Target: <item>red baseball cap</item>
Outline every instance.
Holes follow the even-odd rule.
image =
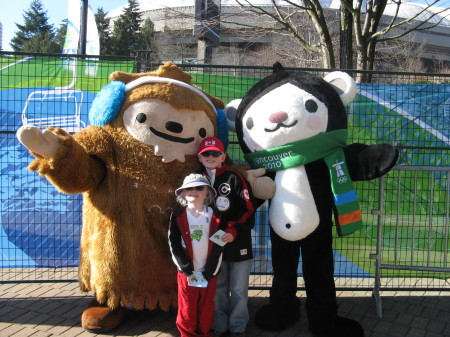
[[[219,139],[215,137],[208,137],[204,139],[203,139],[199,146],[198,156],[199,155],[206,151],[216,151],[224,153],[224,146],[220,139]]]

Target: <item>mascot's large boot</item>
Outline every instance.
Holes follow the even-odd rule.
[[[361,325],[356,321],[346,318],[338,316],[334,316],[332,320],[328,324],[324,323],[324,320],[319,317],[315,319],[309,315],[309,329],[314,337],[364,337],[364,331]]]
[[[264,330],[273,331],[278,331],[283,329],[287,327],[297,321],[300,317],[300,302],[298,298],[295,298],[295,301],[291,301],[290,304],[286,303],[283,305],[276,305],[272,304],[266,305],[257,310],[255,317],[255,324],[260,328]]]
[[[309,321],[309,329],[314,337],[364,337],[364,331],[361,325],[356,321],[338,316],[330,317],[327,318],[318,316],[317,319],[311,315],[308,315]],[[255,313],[255,324],[261,329],[269,331],[281,331],[297,321],[300,317],[300,302],[297,298],[297,302],[296,306],[293,301],[291,305],[277,306],[270,304],[262,307]]]
[[[122,307],[113,310],[109,308],[106,304],[101,304],[94,298],[89,304],[87,308],[83,312],[81,322],[83,328],[91,332],[96,333],[103,333],[111,331],[115,329],[124,321],[125,315],[125,309]]]

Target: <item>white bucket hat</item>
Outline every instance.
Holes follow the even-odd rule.
[[[178,196],[180,195],[183,189],[185,189],[198,186],[207,186],[211,192],[214,198],[216,197],[216,192],[214,188],[210,185],[209,179],[205,176],[201,174],[190,174],[184,178],[183,184],[182,186],[175,190],[175,195]]]

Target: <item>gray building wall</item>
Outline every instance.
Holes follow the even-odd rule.
[[[184,7],[156,9],[142,12],[142,19],[150,18],[155,26],[155,30],[161,38],[159,41],[160,51],[167,50],[161,55],[163,59],[195,59],[197,54],[197,39],[192,35],[194,24],[194,6],[184,6]],[[233,60],[233,64],[241,64],[235,60],[242,59],[242,55],[246,53],[245,48],[274,47],[277,43],[282,49],[282,44],[287,44],[286,39],[274,34],[256,35],[241,27],[221,22],[221,47],[214,49],[213,63],[219,64]],[[450,63],[450,26],[439,25],[428,30],[419,31],[406,35],[402,40],[424,45],[422,57],[426,62],[436,59]],[[256,23],[262,24],[263,17],[252,17],[242,12],[240,8],[229,6],[222,6],[222,17],[226,17],[227,21],[235,21],[249,24]],[[339,20],[339,10],[330,8],[326,10],[333,20]],[[115,16],[111,16],[112,22],[121,11],[115,10]],[[390,17],[386,17],[383,21],[387,24]],[[170,38],[164,37],[169,34]]]

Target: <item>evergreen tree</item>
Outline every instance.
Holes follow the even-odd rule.
[[[148,61],[153,62],[158,62],[158,54],[157,45],[155,39],[155,33],[154,24],[150,18],[146,18],[141,29],[141,40],[140,45],[138,50],[145,51],[149,53],[149,57]]]
[[[27,52],[37,52],[52,53],[56,51],[55,42],[54,43],[55,34],[53,25],[48,23],[47,11],[44,8],[40,0],[33,0],[28,11],[25,11],[23,15],[24,23],[23,25],[16,23],[18,30],[11,41],[11,45],[14,51]]]
[[[64,46],[67,29],[67,24],[68,20],[67,19],[63,19],[61,23],[59,28],[57,30],[54,40],[57,49],[56,53],[61,53],[62,51]]]
[[[154,24],[149,17],[148,19],[145,19],[144,23],[141,28],[141,36],[140,49],[145,50],[154,50],[155,46],[155,31]]]
[[[27,52],[52,53],[55,54],[61,53],[61,48],[55,41],[54,36],[48,33],[43,33],[41,34],[36,34],[34,35],[24,43],[22,51]]]
[[[110,23],[110,18],[106,17],[107,13],[100,6],[95,14],[95,19],[97,26],[99,36],[100,48],[100,55],[106,55],[111,54],[111,40],[109,31]]]
[[[141,45],[141,30],[140,26],[142,21],[138,0],[128,0],[128,5],[124,10],[123,14],[115,21],[111,39],[111,54],[116,55],[134,55]]]

